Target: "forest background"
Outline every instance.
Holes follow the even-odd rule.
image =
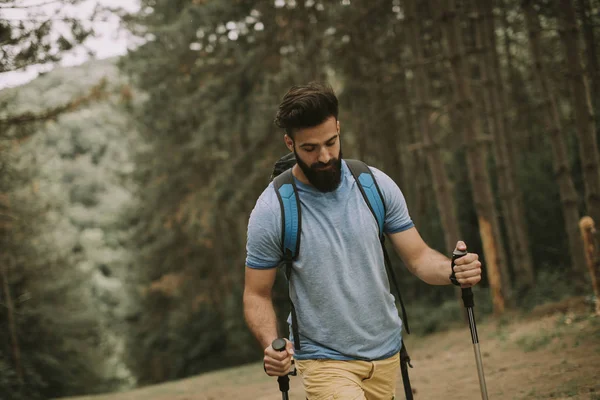
[[[180,378],[261,359],[261,352],[245,325],[241,308],[247,220],[258,196],[266,187],[273,163],[286,152],[282,133],[272,123],[279,101],[289,86],[315,81],[329,81],[338,94],[345,156],[360,159],[387,172],[400,185],[417,228],[431,246],[448,255],[460,238],[482,257],[485,279],[475,290],[478,315],[493,319],[579,294],[592,311],[595,299],[579,225],[583,215],[600,222],[600,160],[598,149],[600,101],[599,52],[600,6],[599,0],[391,0],[355,1],[235,0],[142,0],[139,11],[100,10],[91,19],[108,12],[118,15],[137,42],[123,57],[89,62],[77,68],[56,68],[24,86],[0,90],[0,398],[20,400],[116,391]],[[32,65],[52,65],[95,33],[86,22],[58,14],[45,18],[34,15],[20,20],[0,18],[1,72],[17,71]],[[429,287],[411,275],[395,260],[414,335],[425,335],[465,321],[454,289]],[[287,310],[284,279],[277,280],[275,296],[281,321]],[[0,9],[27,8],[22,1],[3,1]],[[52,29],[59,21],[69,28],[57,36]],[[52,1],[72,5],[79,0]]]

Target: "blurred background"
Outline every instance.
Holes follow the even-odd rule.
[[[600,222],[600,160],[598,150],[600,99],[600,1],[596,0],[234,0],[148,0],[134,1],[48,0],[1,0],[0,5],[0,390],[1,399],[27,400],[124,390],[260,360],[263,353],[245,326],[242,309],[246,231],[249,214],[268,181],[274,162],[286,153],[282,132],[272,124],[280,100],[290,86],[315,81],[328,81],[337,92],[345,157],[361,159],[389,174],[401,187],[418,230],[431,246],[448,255],[459,238],[483,258],[485,279],[475,290],[479,315],[494,318],[579,295],[592,310],[595,298],[588,264],[599,258],[584,247],[579,222],[586,215]],[[462,305],[452,290],[432,287],[420,282],[395,260],[412,330],[422,336],[462,322]],[[278,278],[275,297],[282,323],[287,310],[285,281]]]

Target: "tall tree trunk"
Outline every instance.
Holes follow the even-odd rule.
[[[545,122],[550,136],[555,172],[559,187],[559,193],[562,205],[563,215],[568,238],[572,265],[578,276],[583,276],[585,265],[584,253],[578,225],[579,221],[579,212],[577,206],[577,194],[572,180],[567,148],[563,135],[558,108],[557,101],[550,87],[550,79],[543,62],[540,41],[540,35],[541,29],[539,19],[531,1],[524,1],[522,4],[525,14],[532,58],[536,69],[535,74],[543,99],[544,105],[543,109]]]
[[[364,32],[366,28],[361,25],[367,22],[360,22],[358,30],[351,32],[350,51],[358,56],[356,62],[352,64],[349,73],[354,78],[348,82],[344,90],[348,94],[349,102],[349,114],[354,115],[364,115],[369,92],[366,88],[365,82],[368,74],[365,70],[367,62],[363,62],[364,53],[362,40],[363,42],[364,38],[359,32]],[[367,153],[368,137],[366,117],[355,119],[352,127],[346,127],[343,120],[341,123],[341,135],[343,143],[345,129],[354,131],[356,158],[364,160]]]
[[[417,226],[420,226],[421,216],[420,209],[422,209],[419,204],[421,187],[425,184],[424,180],[415,179],[415,172],[420,170],[422,163],[422,157],[418,151],[406,152],[404,159],[406,160],[402,175],[406,187],[403,191],[410,209],[412,210],[411,217]],[[404,130],[408,139],[408,143],[413,144],[417,141],[416,129],[416,125],[413,117],[408,86],[408,82],[405,69],[401,66],[402,71],[398,76],[399,81],[398,86],[402,100]]]
[[[496,46],[495,27],[492,0],[476,0],[477,18],[476,22],[477,30],[477,41],[481,49],[480,68],[484,91],[486,112],[489,123],[489,127],[494,138],[493,147],[496,165],[500,203],[504,218],[508,239],[513,268],[517,277],[516,283],[521,286],[532,288],[535,278],[524,215],[519,206],[520,191],[516,185],[513,160],[509,155],[508,140],[508,133],[506,129],[504,115],[505,109],[502,103],[503,96],[500,92],[502,85]]]
[[[456,211],[456,206],[449,178],[444,165],[439,145],[431,136],[430,114],[432,107],[429,84],[425,71],[426,66],[420,41],[421,34],[416,11],[416,0],[405,0],[406,22],[408,26],[407,35],[413,55],[415,68],[414,67],[416,102],[416,113],[419,124],[419,129],[422,135],[423,147],[434,184],[434,192],[444,234],[444,238],[447,254],[451,254],[455,247],[456,243],[461,237]]]
[[[508,109],[511,121],[510,126],[512,134],[512,138],[522,138],[529,133],[527,131],[532,124],[529,116],[519,110],[526,99],[524,95],[524,87],[526,86],[523,78],[519,73],[513,53],[513,41],[510,33],[516,29],[509,21],[509,12],[512,8],[514,3],[510,0],[504,0],[502,3],[502,20],[503,42],[504,54],[506,58],[506,69],[508,72],[508,81],[510,90],[505,92],[505,103],[513,106]],[[514,158],[515,150],[512,139],[508,144],[511,149],[509,155]],[[524,203],[519,206],[524,210]],[[524,118],[528,118],[527,122]]]
[[[473,189],[473,196],[479,223],[479,229],[483,245],[490,287],[491,287],[494,312],[498,314],[503,313],[510,298],[510,289],[508,271],[506,265],[506,258],[503,245],[488,172],[486,162],[487,150],[481,140],[481,122],[474,111],[473,98],[462,55],[463,44],[454,0],[444,0],[442,10],[442,25],[444,29],[447,42],[447,47],[458,106],[459,116],[463,126],[463,138],[467,154],[467,164],[470,182]]]
[[[596,124],[598,124],[598,113],[600,113],[600,65],[598,59],[593,21],[591,20],[592,12],[593,12],[589,0],[578,0],[581,16],[583,33],[586,46],[586,56],[587,60],[586,64],[592,98],[591,100],[596,118]]]
[[[379,106],[376,121],[380,121],[381,125],[377,133],[379,136],[379,152],[383,157],[383,165],[387,174],[398,184],[400,188],[404,188],[407,182],[403,173],[405,164],[403,155],[399,150],[399,142],[403,139],[399,132],[399,124],[393,108],[388,104],[386,104],[386,99],[381,96],[375,96],[372,100],[374,104]],[[381,89],[373,92],[382,93],[386,92],[384,86],[389,84],[386,80],[386,71],[380,69],[376,72],[380,77],[376,84],[380,86]]]
[[[354,132],[354,136],[356,144],[354,145],[356,156],[359,159],[364,160],[367,153],[366,149],[367,145],[366,123],[365,118],[358,118],[350,129]],[[361,115],[364,111],[364,102],[363,100],[367,94],[360,85],[350,83],[345,89],[346,92],[350,94],[349,105],[349,112],[354,115]],[[342,144],[344,139],[345,126],[342,121],[340,128],[341,132]],[[355,72],[359,73],[358,68]]]
[[[514,59],[512,52],[512,41],[510,35],[511,27],[508,18],[508,11],[512,9],[512,3],[507,0],[501,1],[503,41],[502,43],[506,60],[507,79],[508,83],[507,88],[500,84],[502,107],[505,112],[504,117],[504,123],[508,139],[507,144],[510,163],[514,167],[511,172],[513,180],[517,186],[518,179],[517,175],[518,167],[517,158],[518,150],[515,144],[518,138],[524,137],[527,133],[527,128],[524,128],[522,113],[518,111],[519,107],[522,103],[522,79],[516,69]],[[516,200],[521,220],[526,221],[525,202],[523,196],[523,192],[518,190]],[[502,82],[500,70],[498,53],[496,57],[495,63],[497,82]],[[524,126],[531,126],[527,124]]]
[[[597,141],[595,121],[591,105],[589,88],[582,64],[579,42],[579,31],[574,9],[571,0],[560,0],[558,12],[561,37],[565,48],[566,58],[567,76],[574,104],[574,114],[579,144],[579,151],[582,167],[585,190],[585,199],[587,210],[587,214],[591,216],[594,221],[600,221],[600,158]]]
[[[462,238],[456,210],[456,204],[450,180],[443,162],[443,158],[439,144],[432,137],[432,127],[430,121],[431,114],[433,107],[430,84],[427,74],[427,63],[425,62],[424,51],[420,41],[423,36],[419,22],[418,7],[417,0],[405,0],[406,34],[412,52],[415,95],[416,100],[415,111],[418,120],[418,124],[422,137],[422,146],[425,156],[425,160],[433,181],[433,187],[437,208],[442,226],[446,253],[450,255],[453,251],[457,241]],[[462,307],[462,293],[458,286],[455,290],[455,297]]]
[[[600,317],[600,251],[596,237],[597,231],[595,227],[595,222],[588,216],[584,216],[580,222],[580,228],[586,255],[587,266],[590,274],[592,286],[595,297],[595,307],[596,315]]]

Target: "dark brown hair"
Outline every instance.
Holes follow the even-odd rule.
[[[279,106],[277,114],[275,118],[275,124],[279,127],[285,130],[287,134],[293,138],[294,133],[299,129],[313,127],[319,125],[332,116],[338,119],[338,101],[333,90],[330,85],[314,82],[305,85],[291,87],[284,96]]]

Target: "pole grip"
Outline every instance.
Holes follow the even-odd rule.
[[[280,390],[284,396],[287,396],[287,392],[289,391],[289,378],[286,374],[285,376],[279,376],[277,380],[279,385]],[[272,343],[272,348],[276,351],[280,352],[286,350],[286,341],[281,338],[276,338]]]
[[[474,302],[472,290],[469,286],[469,288],[461,288],[462,296],[463,303],[465,308],[470,308],[474,307]],[[467,254],[468,252],[455,249],[452,255],[452,260],[451,264],[452,272],[454,275],[455,260]]]
[[[276,351],[280,352],[285,350],[286,348],[286,341],[282,338],[276,338],[272,343],[272,348]]]

